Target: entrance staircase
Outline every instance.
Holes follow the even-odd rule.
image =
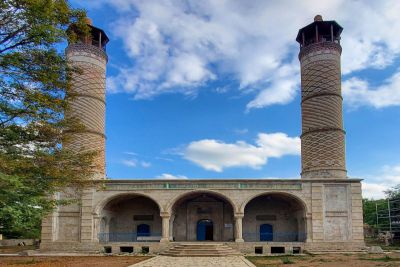
[[[160,254],[163,255],[177,257],[215,257],[232,256],[243,255],[225,244],[221,243],[205,242],[197,242],[195,243],[179,243],[175,245],[166,251]]]

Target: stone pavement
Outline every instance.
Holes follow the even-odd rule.
[[[254,265],[242,256],[215,257],[175,257],[161,256],[157,256],[151,259],[129,266],[130,267],[177,267],[175,266],[184,267],[211,267],[215,266],[222,267],[256,267]]]

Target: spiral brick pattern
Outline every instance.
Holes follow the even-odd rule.
[[[94,179],[105,179],[105,84],[105,76],[107,57],[105,53],[100,49],[91,45],[79,44],[72,44],[67,47],[66,52],[67,58],[69,62],[80,69],[80,73],[73,74],[72,91],[75,96],[70,104],[70,110],[68,116],[73,116],[79,119],[86,128],[84,132],[71,134],[68,142],[63,144],[65,148],[73,151],[80,152],[97,151],[98,153],[93,165],[95,175]]]
[[[301,66],[302,124],[301,149],[302,159],[302,178],[346,178],[345,155],[345,133],[343,129],[342,110],[341,81],[340,59],[341,51],[340,45],[335,43],[317,43],[302,48],[299,55]]]

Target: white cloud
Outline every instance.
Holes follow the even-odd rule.
[[[136,159],[124,159],[126,160],[122,160],[122,164],[124,164],[126,166],[134,168],[140,166],[144,168],[148,168],[151,167],[151,163],[149,162],[144,161],[140,161]]]
[[[123,160],[122,163],[123,164],[126,166],[131,167],[136,167],[137,165],[137,160],[133,159],[129,159],[131,160]]]
[[[150,162],[142,161],[140,163],[143,168],[147,168],[151,167],[151,163]]]
[[[266,164],[270,157],[278,158],[287,155],[300,155],[300,137],[289,137],[284,133],[273,133],[269,134],[263,133],[259,133],[255,145],[249,144],[243,141],[239,141],[235,143],[224,143],[224,142],[212,139],[207,139],[191,142],[182,152],[184,158],[191,161],[207,170],[222,172],[224,168],[237,167],[248,167],[257,169]]]
[[[299,87],[300,79],[299,73],[294,64],[290,65],[285,65],[280,68],[273,74],[273,78],[271,84],[257,95],[256,98],[251,101],[247,104],[247,109],[257,108],[261,108],[267,106],[275,104],[286,104],[292,101],[296,95],[296,89]]]
[[[366,198],[379,199],[385,197],[384,191],[390,189],[390,188],[400,184],[400,164],[392,166],[388,165],[383,167],[379,174],[378,174],[373,177],[369,177],[364,181],[362,183],[363,197]]]
[[[119,74],[108,79],[108,88],[109,92],[127,91],[133,93],[136,99],[150,98],[163,93],[179,92],[188,95],[195,95],[201,86],[212,80],[228,75],[239,82],[241,90],[258,93],[248,104],[247,109],[259,108],[276,104],[286,104],[293,100],[299,90],[299,65],[297,59],[298,47],[294,40],[299,28],[311,23],[315,14],[322,14],[326,20],[335,19],[344,27],[342,39],[343,53],[343,73],[349,74],[355,71],[371,68],[384,68],[393,63],[400,52],[400,35],[395,33],[400,32],[400,23],[398,23],[398,10],[400,10],[400,0],[374,1],[355,1],[335,0],[325,1],[313,0],[293,2],[289,0],[275,1],[203,1],[161,0],[157,1],[123,0],[101,0],[116,9],[120,15],[119,21],[112,26],[115,37],[122,38],[127,56],[132,59],[128,66],[120,66]]]
[[[181,180],[188,179],[188,177],[181,175],[174,175],[166,173],[163,173],[163,174],[156,177],[157,179],[174,180]]]
[[[244,129],[235,129],[233,130],[235,134],[242,135],[246,134],[250,131],[246,128],[242,128]]]
[[[367,81],[356,78],[352,78],[348,80],[343,83],[343,94],[345,103],[352,107],[356,107],[362,105],[366,105],[371,106],[376,108],[380,108],[397,105],[400,105],[400,72],[397,72],[392,76],[380,85],[375,87],[370,85]]]
[[[385,196],[384,191],[388,189],[389,187],[383,184],[371,183],[366,182],[362,182],[362,186],[363,198],[374,199],[380,199],[385,198]]]

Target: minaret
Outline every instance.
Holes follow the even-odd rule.
[[[302,178],[330,178],[334,179],[347,177],[347,173],[345,163],[345,131],[343,130],[342,109],[341,78],[341,67],[340,58],[342,49],[340,45],[340,35],[343,29],[336,21],[323,21],[321,15],[316,15],[312,23],[299,30],[296,40],[300,45],[299,59],[301,64],[301,96],[302,118],[301,152],[302,164]]]
[[[99,151],[94,161],[93,167],[95,174],[93,179],[105,179],[105,89],[106,67],[107,62],[106,45],[109,40],[104,31],[91,25],[91,21],[87,18],[87,23],[90,30],[89,34],[83,34],[73,25],[68,29],[75,32],[77,36],[77,41],[69,44],[66,50],[66,56],[69,63],[79,68],[79,72],[73,73],[72,80],[71,89],[73,96],[67,116],[71,115],[79,119],[81,123],[85,126],[85,130],[81,132],[72,134],[66,143],[63,144],[65,148],[74,151]]]

